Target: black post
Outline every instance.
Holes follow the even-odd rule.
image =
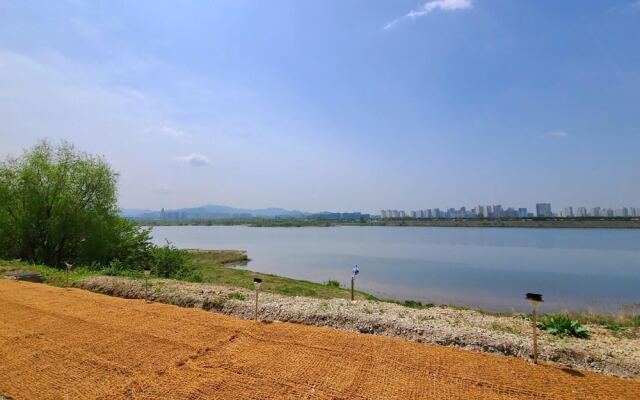
[[[354,285],[355,277],[352,276],[351,281],[351,300],[354,301]]]

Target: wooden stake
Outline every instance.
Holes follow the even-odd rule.
[[[537,322],[536,313],[537,305],[534,301],[532,304],[532,323],[533,345],[533,359],[534,365],[538,363],[537,339]]]
[[[69,275],[71,264],[65,262],[65,288],[68,288],[69,286]]]
[[[260,289],[256,288],[255,306],[255,320],[258,321],[258,306],[259,290]]]
[[[351,300],[354,301],[354,283],[355,277],[352,276],[351,281]]]

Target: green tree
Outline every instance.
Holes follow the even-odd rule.
[[[15,258],[60,267],[66,262],[105,265],[115,259],[140,266],[150,258],[150,232],[118,216],[116,183],[118,176],[103,158],[78,151],[70,144],[64,141],[56,147],[44,140],[19,157],[11,157],[0,164],[0,257]]]

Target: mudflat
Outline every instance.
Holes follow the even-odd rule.
[[[333,329],[285,323],[266,323],[244,320],[196,309],[110,297],[78,289],[64,289],[34,283],[0,280],[0,396],[24,399],[385,399],[636,399],[640,393],[640,381],[613,377],[590,372],[545,365],[533,365],[523,360],[383,337],[344,332]]]

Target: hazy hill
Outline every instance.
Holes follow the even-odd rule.
[[[280,208],[246,209],[237,208],[219,205],[206,205],[201,207],[154,211],[148,210],[126,209],[121,209],[121,215],[129,218],[140,219],[201,219],[205,218],[209,219],[239,217],[300,217],[308,214],[295,210],[288,210]]]

